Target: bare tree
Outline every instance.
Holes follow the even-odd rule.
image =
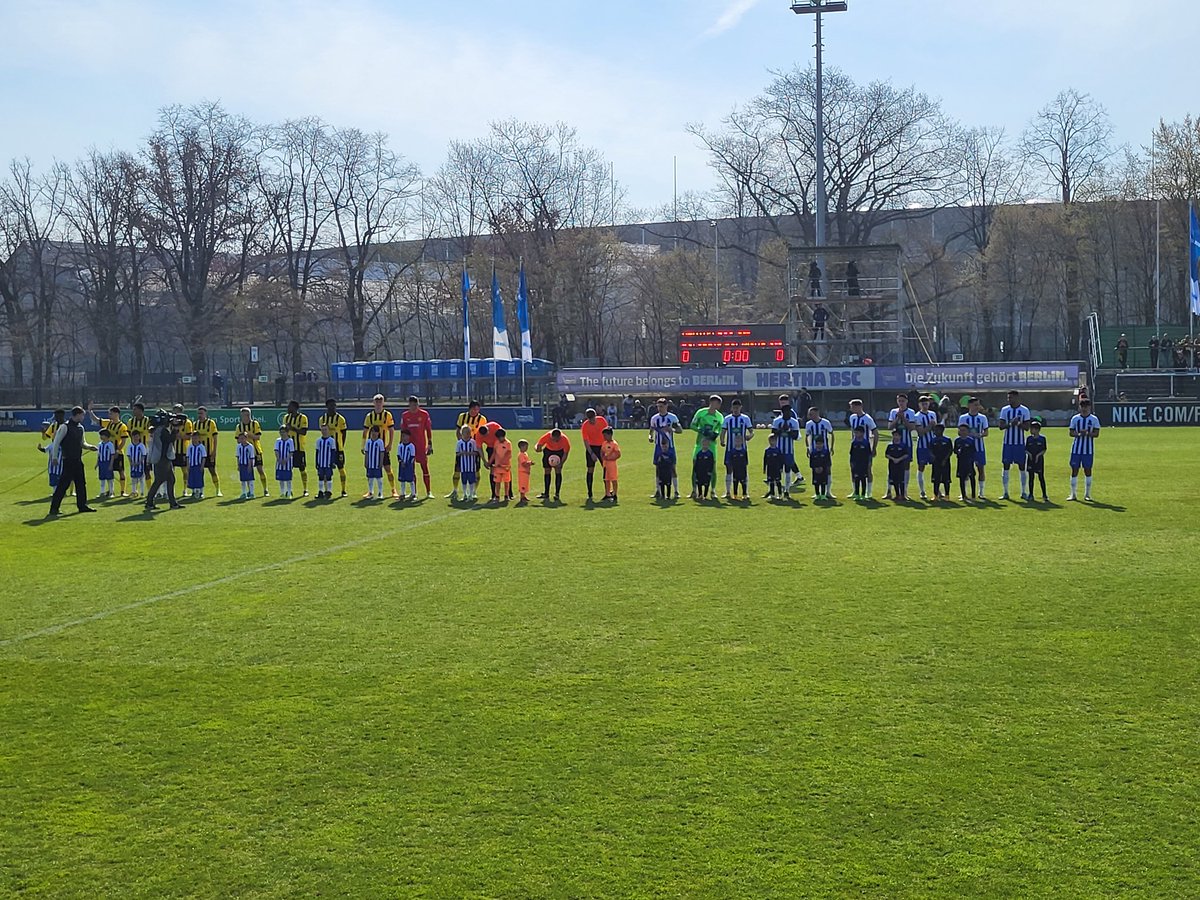
[[[245,120],[226,112],[219,104],[211,103],[189,107],[171,106],[161,112],[159,125],[143,151],[139,177],[143,192],[139,206],[139,226],[148,248],[158,262],[167,290],[175,304],[193,373],[202,370],[230,311],[230,298],[244,277],[246,225],[252,216],[248,204],[252,187],[251,125]]]
[[[826,73],[825,109],[826,113],[825,148],[827,191],[831,204],[831,241],[843,244],[867,243],[878,229],[914,216],[914,209],[942,206],[952,198],[955,170],[955,125],[945,115],[939,103],[911,87],[899,89],[884,81],[860,85],[835,68]],[[751,201],[763,215],[793,217],[805,238],[811,240],[815,190],[815,71],[798,69],[777,75],[762,95],[728,115],[721,132],[694,125],[691,129],[708,146],[726,194],[739,202]]]
[[[383,320],[396,295],[398,273],[416,260],[397,262],[384,257],[382,250],[400,239],[410,219],[410,201],[417,196],[419,170],[388,148],[384,134],[366,134],[358,129],[338,129],[331,134],[328,162],[317,173],[331,213],[332,232],[336,237],[337,280],[352,338],[354,359],[369,359],[368,336]],[[388,331],[399,325],[393,320]]]
[[[1033,164],[1041,170],[1048,186],[1054,190],[1067,210],[1067,227],[1070,232],[1075,225],[1072,205],[1078,198],[1098,190],[1105,170],[1105,164],[1112,154],[1110,143],[1112,127],[1104,107],[1087,94],[1070,89],[1062,92],[1038,113],[1028,127],[1023,138],[1023,149]],[[1064,260],[1065,278],[1066,353],[1074,358],[1082,355],[1082,295],[1080,270],[1082,251],[1077,240],[1067,243]]]

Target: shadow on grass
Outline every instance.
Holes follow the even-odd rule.
[[[1098,502],[1094,501],[1082,501],[1082,505],[1086,507],[1101,510],[1120,513],[1126,512],[1126,507]]]

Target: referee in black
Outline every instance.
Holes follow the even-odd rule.
[[[81,406],[74,406],[69,417],[56,431],[49,452],[56,454],[61,458],[62,470],[52,497],[48,517],[59,516],[60,505],[70,485],[74,485],[76,504],[80,513],[96,512],[87,504],[87,487],[82,456],[85,450],[95,452],[97,447],[85,442],[82,421],[86,411]]]

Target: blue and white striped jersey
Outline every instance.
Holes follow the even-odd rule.
[[[925,412],[918,410],[915,414],[915,422],[918,430],[917,447],[924,450],[930,449],[932,441],[936,436],[933,430],[938,421],[938,413],[932,410]],[[923,429],[924,433],[919,432]]]
[[[131,475],[137,477],[136,473],[144,473],[147,455],[147,449],[145,443],[130,443],[127,449],[127,454],[129,458]]]
[[[256,461],[256,451],[252,443],[248,442],[237,445],[237,461],[240,468],[250,468],[254,466]]]
[[[773,420],[771,427],[778,438],[777,447],[785,457],[794,457],[794,439],[792,433],[801,433],[801,426],[799,420],[793,415],[786,418],[782,414]]]
[[[909,426],[915,424],[917,413],[910,408],[905,408],[903,412],[898,407],[892,409],[889,413],[888,421],[890,429],[894,429],[897,425],[901,425],[901,444],[911,449],[912,445],[912,430]]]
[[[115,446],[112,441],[102,441],[97,446],[97,459],[99,463],[111,463],[115,454]]]
[[[848,419],[850,429],[853,435],[853,431],[860,426],[865,429],[864,439],[869,440],[872,432],[877,431],[877,425],[872,416],[866,413],[856,414],[851,413]]]
[[[460,473],[473,473],[477,471],[479,465],[478,448],[474,440],[465,440],[459,439],[456,444],[456,455]]]
[[[382,462],[385,451],[385,442],[380,438],[368,439],[364,444],[364,460],[365,468],[374,470],[382,468]]]
[[[1031,412],[1026,406],[1020,405],[1016,407],[1006,406],[999,411],[999,418],[1001,422],[1014,423],[1005,429],[1003,443],[1006,447],[1025,448],[1025,428],[1032,417]]]
[[[1092,432],[1098,432],[1101,426],[1098,418],[1093,413],[1085,417],[1081,414],[1075,414],[1070,421],[1069,428],[1073,438],[1071,453],[1082,455],[1094,455],[1094,439]]]
[[[753,423],[749,416],[742,414],[735,415],[731,414],[725,417],[722,428],[727,448],[738,452],[746,451],[748,436],[753,430]]]
[[[985,452],[985,442],[984,438],[989,426],[989,421],[987,415],[983,413],[975,414],[966,413],[961,415],[959,419],[959,425],[967,425],[970,437],[974,438],[977,453]]]
[[[673,450],[675,446],[675,438],[674,427],[681,424],[676,414],[669,412],[665,414],[656,413],[649,419],[649,429],[653,433],[655,445],[662,450]]]
[[[207,456],[207,451],[203,443],[193,443],[188,446],[187,451],[187,459],[189,467],[203,466]]]
[[[416,445],[412,442],[406,443],[402,442],[396,445],[395,449],[397,465],[402,466],[415,460]]]
[[[293,461],[292,457],[295,450],[295,444],[292,438],[280,438],[276,440],[274,447],[277,457],[277,468],[284,470],[291,470],[293,466]]]
[[[810,456],[816,437],[822,437],[825,442],[825,449],[832,452],[833,446],[833,428],[831,422],[824,417],[814,421],[810,419],[805,421],[804,428],[806,439],[806,448]]]
[[[317,439],[315,446],[315,455],[316,467],[324,469],[333,467],[335,462],[337,445],[336,439],[332,436],[328,437],[323,436]]]

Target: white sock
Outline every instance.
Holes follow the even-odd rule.
[[[1070,478],[1070,492],[1073,497],[1077,491],[1078,476],[1073,474]]]
[[[727,473],[725,482],[726,486],[725,492],[728,494],[732,492],[733,478],[731,473]]]
[[[672,484],[673,493],[678,495],[678,477],[673,475],[671,480]]]
[[[1006,495],[1009,491],[1010,477],[1010,473],[1007,469],[1002,472],[1002,481],[1003,491]]]
[[[1085,475],[1085,495],[1090,495],[1091,488],[1092,484],[1092,476]]]
[[[985,481],[982,477],[978,481],[978,496],[982,499],[985,495]]]
[[[919,469],[917,473],[917,482],[919,491],[921,494],[925,494],[925,484],[924,473]]]
[[[866,482],[866,486],[867,496],[870,497],[872,493],[873,489],[873,478],[868,478]]]
[[[1019,475],[1021,494],[1024,496],[1026,493],[1027,478],[1027,474],[1024,470],[1020,470]]]

